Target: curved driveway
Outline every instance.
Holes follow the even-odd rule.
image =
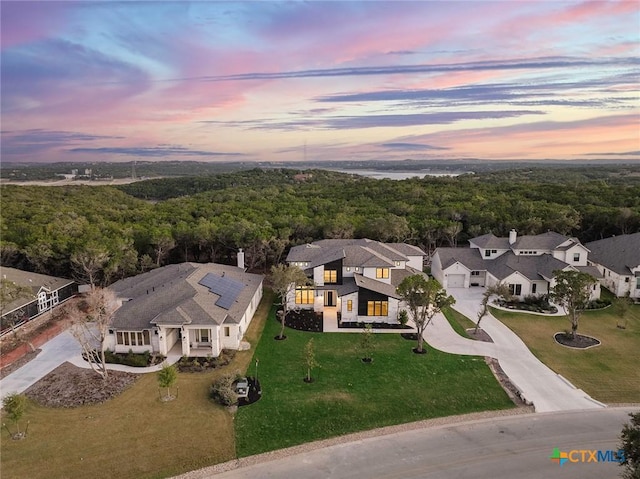
[[[504,372],[520,391],[525,399],[533,403],[536,412],[563,411],[582,409],[602,408],[604,405],[593,399],[583,391],[576,388],[537,359],[529,350],[521,339],[502,323],[489,313],[482,321],[482,329],[490,335],[494,342],[490,343],[463,338],[453,330],[443,315],[438,315],[425,331],[425,339],[433,347],[442,351],[457,354],[489,356],[498,360]],[[482,289],[449,288],[448,293],[455,297],[457,303],[452,307],[475,322],[480,307],[483,291]]]

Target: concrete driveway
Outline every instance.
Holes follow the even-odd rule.
[[[498,360],[504,372],[527,400],[533,403],[536,412],[567,411],[571,410],[601,408],[605,406],[592,398],[583,391],[578,389],[538,360],[529,350],[520,338],[492,315],[489,314],[482,319],[482,329],[490,335],[494,342],[488,343],[462,338],[453,330],[443,315],[438,315],[425,331],[425,339],[433,347],[442,351],[457,354],[489,356]],[[476,322],[484,288],[451,288],[447,291],[457,300],[453,308]]]
[[[9,394],[14,393],[21,393],[57,367],[65,362],[81,356],[81,349],[78,343],[68,331],[64,331],[40,347],[41,351],[36,357],[20,368],[7,376],[0,381],[0,396],[4,397]]]

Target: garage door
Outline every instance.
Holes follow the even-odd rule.
[[[464,287],[464,283],[465,275],[461,274],[457,274],[453,275],[448,275],[447,287],[450,288],[460,287]]]

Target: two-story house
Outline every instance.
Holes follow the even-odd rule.
[[[513,295],[521,299],[529,295],[538,296],[548,293],[554,282],[553,271],[572,269],[587,272],[596,278],[601,276],[597,268],[588,265],[587,259],[589,250],[576,239],[553,232],[548,232],[543,234],[518,236],[516,230],[511,230],[508,238],[486,234],[469,240],[470,248],[437,248],[432,259],[432,275],[446,288],[481,286],[490,286],[500,282],[508,284]],[[594,299],[600,296],[599,285],[596,285],[592,293]]]
[[[640,232],[636,233],[616,236],[588,243],[589,253],[589,264],[596,266],[602,275],[602,284],[609,289],[617,296],[621,297],[626,295],[635,300],[640,300]]]
[[[420,248],[402,243],[383,243],[367,239],[327,239],[291,248],[286,260],[287,264],[299,267],[313,280],[313,286],[297,288],[288,299],[289,308],[311,309],[327,316],[335,316],[346,322],[378,322],[397,323],[400,299],[396,292],[397,285],[407,276],[421,273],[425,254]]]

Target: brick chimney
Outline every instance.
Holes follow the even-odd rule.
[[[509,244],[512,245],[516,242],[517,236],[517,232],[515,229],[511,229],[509,233]]]
[[[245,270],[245,254],[241,247],[237,254],[237,264],[238,268]]]

